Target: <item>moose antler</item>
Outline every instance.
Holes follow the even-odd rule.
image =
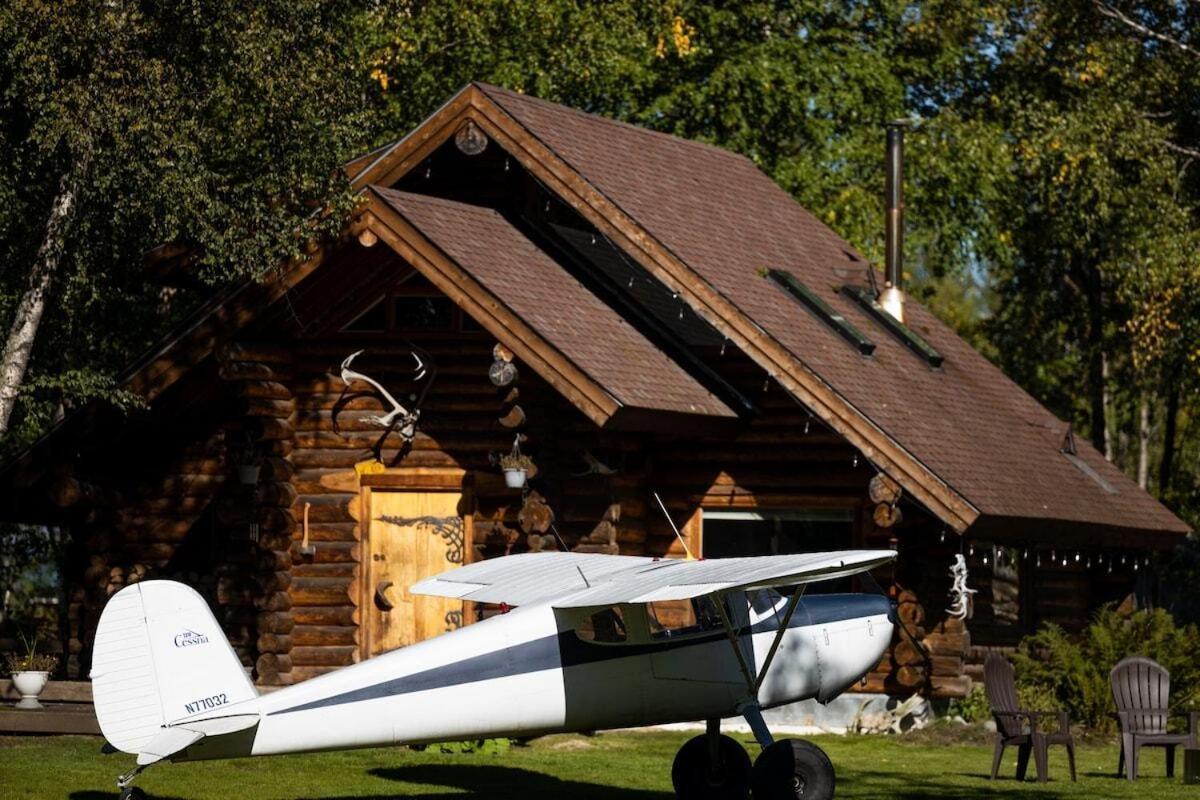
[[[342,362],[340,376],[348,388],[353,380],[359,380],[373,387],[393,408],[383,416],[375,415],[366,417],[366,420],[385,428],[391,428],[398,418],[400,423],[399,431],[401,436],[410,441],[415,435],[415,427],[420,414],[420,408],[414,408],[411,412],[405,407],[377,381],[350,368],[353,360],[365,351],[361,350],[351,354]],[[418,354],[414,352],[411,354],[416,364],[413,377],[414,381],[420,380],[426,376],[426,366]]]

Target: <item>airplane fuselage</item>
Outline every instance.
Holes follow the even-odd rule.
[[[553,609],[548,603],[523,607],[464,628],[241,703],[199,710],[192,719],[258,714],[259,724],[241,734],[203,739],[174,757],[174,761],[499,737],[518,737],[731,717],[750,696],[745,667],[757,675],[766,660],[784,611],[784,599],[754,603],[741,591],[730,596],[728,614],[743,658],[740,662],[724,627],[695,625],[684,631],[656,631],[644,604],[620,605],[622,620],[619,642],[580,632],[596,609]],[[892,625],[888,599],[872,595],[819,595],[800,600],[756,695],[763,709],[808,698],[826,701],[848,688],[877,663],[891,641]]]

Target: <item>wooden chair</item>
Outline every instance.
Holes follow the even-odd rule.
[[[1137,778],[1141,750],[1142,746],[1163,747],[1166,751],[1166,772],[1168,777],[1174,777],[1175,748],[1181,744],[1186,748],[1196,748],[1198,711],[1172,712],[1169,707],[1170,679],[1169,671],[1152,659],[1136,656],[1123,659],[1110,672],[1110,681],[1117,710],[1116,715],[1121,733],[1121,746],[1117,774],[1119,778],[1123,771],[1130,782]],[[1183,716],[1189,719],[1188,733],[1167,733],[1167,722],[1171,716]]]
[[[1072,781],[1076,781],[1075,752],[1073,738],[1069,730],[1069,720],[1066,712],[1039,712],[1022,710],[1018,706],[1013,667],[1006,659],[995,653],[989,653],[984,662],[985,689],[997,728],[991,779],[996,779],[1005,747],[1018,746],[1017,780],[1023,780],[1026,774],[1030,752],[1034,755],[1038,782],[1048,781],[1048,747],[1052,744],[1062,744],[1066,747]],[[1050,733],[1039,732],[1037,724],[1041,717],[1056,716],[1059,726],[1058,731]]]

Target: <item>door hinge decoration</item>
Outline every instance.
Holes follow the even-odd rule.
[[[401,517],[389,515],[381,515],[377,520],[402,527],[429,528],[431,533],[440,536],[447,545],[447,550],[445,556],[447,562],[457,564],[463,564],[465,546],[463,521],[461,517],[436,517],[432,516],[408,517]]]

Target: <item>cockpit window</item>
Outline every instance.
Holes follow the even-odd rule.
[[[623,615],[619,607],[614,606],[596,612],[588,617],[577,627],[576,631],[579,638],[585,641],[600,643],[622,643],[628,638],[627,629]]]
[[[722,628],[721,616],[716,606],[710,597],[702,596],[688,601],[667,601],[651,602],[646,604],[647,617],[651,638],[669,638],[704,632]]]

